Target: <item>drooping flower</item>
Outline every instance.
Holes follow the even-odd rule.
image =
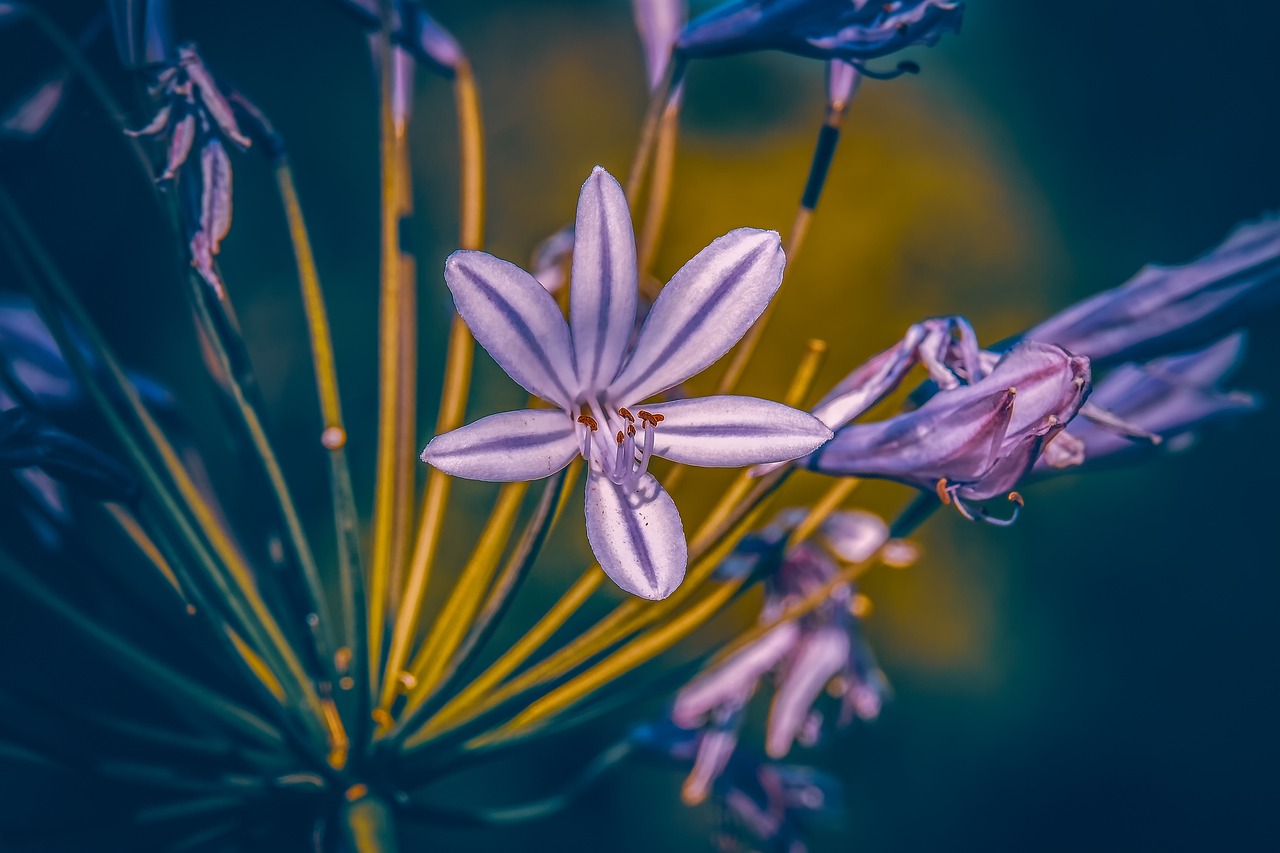
[[[685,789],[686,800],[700,801],[711,789],[733,750],[747,705],[768,675],[777,682],[766,733],[766,752],[775,759],[786,755],[796,740],[812,746],[821,730],[822,716],[814,706],[825,689],[840,700],[838,726],[846,726],[856,717],[867,721],[877,717],[887,692],[887,682],[861,632],[860,620],[854,614],[855,593],[852,584],[842,584],[813,612],[798,619],[786,621],[695,678],[677,696],[670,716],[679,727],[706,730]],[[839,560],[855,564],[867,560],[888,541],[889,527],[877,516],[861,511],[836,512],[822,523],[816,542],[801,542],[787,548],[787,537],[807,513],[802,509],[785,511],[768,527],[744,541],[720,569],[733,573],[755,571],[764,564],[766,596],[760,622],[773,623],[787,608],[824,588],[840,571]],[[910,548],[903,543],[898,555]]]
[[[1080,442],[1085,467],[1133,460],[1158,450],[1182,450],[1194,439],[1195,431],[1211,422],[1256,410],[1259,404],[1256,398],[1246,393],[1223,391],[1221,386],[1237,369],[1244,351],[1245,335],[1239,332],[1203,349],[1139,364],[1128,364],[1118,367],[1097,383],[1089,401],[1122,422],[1159,438],[1159,442],[1135,440],[1085,417],[1078,418],[1061,437]],[[1058,472],[1045,457],[1037,462],[1036,473],[1045,475]]]
[[[1017,345],[1000,359],[989,374],[971,384],[939,392],[917,409],[882,421],[852,424],[837,431],[835,438],[807,460],[809,468],[832,475],[887,478],[932,491],[970,518],[986,514],[969,509],[967,503],[1006,494],[1018,501],[1014,490],[1051,440],[1075,417],[1090,391],[1090,361],[1054,345],[1028,342]]]
[[[417,0],[393,0],[391,4],[394,17],[391,24],[391,40],[403,51],[441,76],[452,79],[461,62],[465,61],[465,54],[454,37],[430,15]],[[342,6],[357,16],[368,32],[374,33],[381,29],[381,0],[342,0]]]
[[[811,452],[830,437],[829,430],[809,414],[757,398],[724,395],[639,406],[717,361],[760,316],[780,284],[784,259],[777,233],[740,228],[716,240],[677,272],[651,309],[633,345],[629,346],[636,320],[637,270],[630,213],[621,186],[599,166],[583,186],[577,211],[568,325],[548,292],[527,272],[483,252],[457,251],[447,260],[444,274],[458,311],[477,340],[518,384],[557,408],[500,413],[432,439],[422,459],[451,475],[490,481],[532,480],[558,472],[579,454],[589,462],[586,500],[587,538],[603,569],[625,590],[654,600],[668,596],[682,580],[688,556],[681,518],[671,498],[647,469],[652,456],[693,465],[733,467],[793,459]]]
[[[656,88],[662,79],[674,47],[687,18],[687,5],[685,0],[632,0],[634,20],[645,52],[645,65],[650,89]]]
[[[1280,216],[1273,215],[1236,227],[1222,244],[1194,261],[1181,266],[1148,265],[1126,284],[1090,297],[1026,331],[1018,338],[1057,344],[1076,354],[1088,356],[1097,368],[1187,351],[1214,341],[1246,322],[1251,316],[1280,304]]]
[[[804,841],[808,822],[813,819],[826,824],[838,824],[842,818],[843,792],[835,778],[806,766],[773,762],[745,750],[731,750],[725,754],[725,769],[716,779],[710,793],[711,802],[720,812],[715,841],[718,849],[726,851],[756,850],[804,853],[809,849]],[[695,761],[715,733],[687,731],[665,720],[637,727],[631,734],[631,742],[649,754],[684,767]]]
[[[680,36],[676,49],[688,57],[708,57],[765,49],[776,49],[812,58],[844,60],[870,76],[883,76],[867,70],[864,63],[915,45],[933,46],[944,33],[959,31],[964,9],[963,3],[944,0],[897,0],[887,3],[876,0],[735,0],[715,8],[692,21]]]
[[[192,43],[177,47],[178,61],[158,73],[153,91],[163,104],[148,125],[131,133],[136,136],[169,136],[165,169],[158,180],[177,182],[182,201],[180,207],[188,237],[192,265],[215,291],[221,292],[222,284],[214,266],[214,259],[230,228],[232,212],[232,168],[224,141],[242,149],[249,148],[252,140],[241,131],[232,103],[218,85]],[[199,152],[195,162],[189,157],[194,149]]]

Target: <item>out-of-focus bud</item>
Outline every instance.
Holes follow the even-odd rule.
[[[47,130],[65,99],[70,77],[69,71],[63,70],[42,81],[7,109],[0,118],[0,137],[28,141],[38,138]]]
[[[108,0],[113,35],[122,64],[128,69],[138,69],[170,63],[176,58],[172,36],[171,12],[169,0]]]
[[[1054,343],[1091,359],[1096,368],[1183,352],[1216,340],[1247,321],[1253,315],[1280,305],[1280,216],[1272,215],[1238,226],[1221,245],[1189,264],[1171,267],[1148,265],[1125,285],[1098,294],[1063,311],[1024,333],[1020,339]]]
[[[531,272],[547,291],[553,294],[557,293],[565,287],[569,280],[574,244],[574,226],[570,225],[554,233],[545,239],[535,248],[530,265]]]
[[[460,64],[465,61],[465,55],[457,41],[415,0],[398,0],[392,3],[394,17],[390,27],[392,41],[415,59],[421,61],[435,72],[447,78],[452,78]],[[381,28],[381,0],[340,0],[341,5],[357,16],[367,32],[373,33]]]
[[[673,49],[687,18],[687,4],[682,0],[633,0],[632,4],[636,27],[644,49],[646,70],[650,89],[656,88],[662,80]]]
[[[80,439],[59,429],[24,407],[16,406],[0,411],[0,467],[10,469],[39,468],[51,477],[81,491],[88,497],[100,500],[131,501],[137,497],[137,484],[130,472],[113,459]]]
[[[901,0],[886,3],[873,0],[736,0],[720,6],[693,20],[680,36],[676,50],[689,57],[711,57],[764,49],[776,49],[812,58],[845,60],[868,76],[881,77],[916,70],[912,64],[902,64],[896,72],[883,73],[867,69],[864,63],[915,45],[933,46],[945,32],[958,32],[963,14],[963,3],[940,0]]]
[[[862,77],[856,66],[843,60],[835,59],[827,61],[827,109],[829,114],[835,117],[843,116],[861,83]]]

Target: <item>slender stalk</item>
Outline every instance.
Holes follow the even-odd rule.
[[[186,593],[170,565],[154,542],[132,514],[123,506],[113,503],[108,503],[103,507],[119,528],[133,543],[144,556],[156,569],[182,600],[184,604],[190,605]]]
[[[416,634],[424,596],[438,546],[451,484],[451,477],[433,468],[429,473],[423,507],[404,592],[396,618],[382,682],[380,708],[388,713],[397,696],[400,674],[403,670]],[[470,65],[465,60],[459,64],[455,76],[455,98],[457,105],[461,158],[461,224],[460,241],[463,249],[477,249],[482,245],[484,208],[483,189],[483,134],[478,91]],[[464,322],[455,314],[451,327],[441,404],[436,425],[436,435],[459,427],[464,417],[474,351],[474,342]]]
[[[661,238],[670,200],[677,146],[679,118],[682,97],[670,98],[663,110],[657,136],[653,179],[648,198],[644,221],[641,229],[637,255],[641,288],[652,288],[653,280],[650,274]],[[656,298],[656,291],[647,294],[652,298]]]
[[[10,196],[0,188],[0,209],[16,236],[1,228],[0,235],[16,263],[23,263],[18,246],[24,247],[45,277],[27,276],[33,297],[60,348],[142,475],[143,481],[219,592],[219,599],[231,607],[260,650],[271,658],[273,667],[290,675],[286,688],[295,707],[308,709],[312,716],[302,718],[311,726],[321,724],[320,704],[308,676],[255,587],[250,568],[219,524],[212,508],[191,479],[171,445],[74,294],[28,226]],[[122,402],[163,466],[165,478],[156,470],[146,449],[137,441],[136,434],[116,410],[115,403],[88,364],[78,342],[69,334],[64,317],[71,319],[89,347],[100,360],[112,390]]]
[[[403,356],[401,313],[405,303],[400,234],[408,176],[404,174],[403,138],[397,131],[393,110],[393,57],[390,39],[392,20],[391,3],[383,0],[381,11],[382,28],[377,44],[380,92],[381,228],[380,259],[379,411],[372,555],[369,576],[369,627],[370,688],[375,694],[379,688],[390,566],[395,551],[395,503],[401,478],[410,475],[400,467],[401,449],[396,445],[403,384],[400,374]]]
[[[683,78],[688,62],[680,56],[674,56],[668,64],[662,82],[653,89],[641,130],[639,142],[629,172],[625,190],[629,203],[635,204],[643,187],[649,165],[658,136],[659,126],[668,104]]]
[[[560,516],[571,490],[565,486],[577,480],[578,463],[574,463],[567,469],[557,473],[547,480],[538,504],[524,529],[504,568],[490,589],[486,601],[476,617],[467,624],[467,633],[457,649],[448,659],[434,689],[421,685],[411,694],[393,734],[398,738],[414,730],[420,720],[441,705],[430,700],[444,697],[452,681],[463,669],[484,644],[519,585],[527,575]]]
[[[342,611],[342,627],[339,654],[345,649],[350,653],[350,666],[337,666],[340,685],[363,683],[368,669],[368,644],[364,579],[360,570],[359,520],[345,448],[347,437],[342,411],[331,330],[309,236],[288,160],[282,156],[274,167],[277,185],[286,216],[304,304],[323,425],[321,444],[327,451],[330,467],[330,489],[335,525]],[[356,737],[362,742],[362,732],[368,728],[369,690],[357,690]]]
[[[357,789],[353,788],[348,793],[348,801],[342,809],[342,830],[350,849],[355,853],[396,853],[399,849],[392,810],[383,800],[365,794],[355,793]]]

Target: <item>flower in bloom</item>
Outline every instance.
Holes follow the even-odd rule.
[[[806,824],[812,819],[831,824],[840,822],[843,796],[839,783],[832,777],[805,766],[772,762],[742,749],[726,756],[724,772],[716,779],[709,796],[721,814],[716,839],[717,849],[731,851],[744,849],[804,853],[808,848],[804,841]],[[631,742],[648,753],[683,766],[693,762],[711,735],[705,732],[691,732],[665,721],[639,726],[631,734]]]
[[[1182,450],[1193,439],[1195,430],[1210,422],[1255,410],[1259,404],[1252,395],[1225,391],[1220,387],[1236,370],[1243,354],[1246,335],[1237,333],[1198,351],[1157,359],[1143,364],[1126,364],[1115,369],[1095,386],[1090,402],[1129,426],[1160,439],[1159,448]],[[1157,444],[1151,441],[1136,441],[1086,417],[1080,417],[1061,438],[1071,437],[1080,442],[1085,462],[1090,465],[1130,460],[1156,450]],[[1036,472],[1042,474],[1055,473],[1045,457],[1037,462]]]
[[[1187,265],[1167,267],[1149,264],[1126,284],[1088,298],[1025,332],[1020,338],[1058,344],[1072,352],[1088,356],[1097,368],[1187,351],[1219,339],[1257,313],[1280,305],[1280,216],[1273,215],[1236,227],[1221,245]]]
[[[877,717],[887,692],[887,682],[861,632],[860,620],[853,614],[855,594],[852,584],[841,584],[817,610],[797,619],[784,621],[713,668],[704,671],[678,693],[670,718],[681,728],[706,730],[684,791],[686,799],[697,802],[707,795],[732,754],[746,707],[766,676],[772,674],[777,684],[767,725],[766,752],[775,759],[786,755],[796,740],[811,746],[820,731],[822,718],[815,706],[825,689],[840,700],[838,724],[845,727],[856,717],[867,721]],[[730,572],[754,571],[760,562],[773,566],[765,577],[766,599],[759,621],[771,624],[789,607],[819,591],[840,572],[840,561],[856,564],[866,560],[888,543],[889,528],[877,515],[855,511],[834,513],[822,523],[817,542],[803,542],[786,549],[788,536],[807,514],[800,508],[782,513],[771,525],[746,540],[721,568]],[[898,542],[897,554],[910,562],[907,544]]]
[[[1090,361],[1051,344],[1024,342],[1003,355],[989,374],[969,385],[940,391],[917,409],[882,421],[852,424],[837,431],[835,438],[806,461],[810,468],[831,475],[886,478],[936,492],[946,502],[953,502],[960,512],[971,518],[986,514],[972,511],[966,503],[1004,495],[1020,501],[1014,490],[1050,442],[1078,413],[1090,390]]]
[[[898,0],[889,3],[878,0],[736,0],[713,9],[692,21],[681,35],[676,49],[688,57],[709,57],[765,49],[776,49],[813,58],[842,60],[867,73],[864,62],[916,45],[933,46],[945,32],[958,32],[964,10],[963,3],[940,0]]]
[[[457,251],[446,260],[445,277],[458,311],[477,340],[515,381],[556,408],[500,413],[434,438],[422,453],[423,460],[451,475],[490,481],[519,481],[546,477],[564,468],[578,454],[588,461],[586,516],[588,540],[603,569],[625,590],[652,599],[666,598],[682,580],[687,565],[687,547],[677,506],[647,469],[653,456],[691,465],[732,467],[793,459],[811,452],[830,438],[830,431],[813,416],[764,399],[718,396],[645,404],[647,400],[695,375],[720,358],[760,316],[780,284],[785,259],[776,232],[740,228],[716,240],[678,271],[656,301],[631,345],[637,310],[637,269],[630,213],[621,186],[599,166],[583,186],[577,210],[568,324],[548,291],[526,271],[483,252]]]

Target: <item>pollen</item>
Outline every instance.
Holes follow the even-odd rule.
[[[636,432],[636,427],[632,424],[627,424],[626,431],[628,436],[635,436]]]
[[[623,431],[618,431],[616,435],[616,441],[619,445],[623,444],[625,437]]]
[[[586,414],[582,414],[577,418],[577,422],[586,426],[593,432],[597,432],[599,425],[595,418]]]
[[[635,418],[627,407],[620,407],[617,412],[630,423],[634,423]]]

